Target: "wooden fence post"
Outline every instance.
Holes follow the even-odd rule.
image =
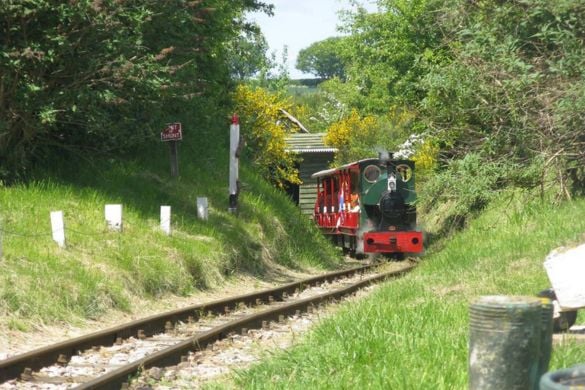
[[[169,141],[170,153],[170,161],[171,173],[171,177],[178,177],[179,175],[178,151],[178,142],[176,141]]]

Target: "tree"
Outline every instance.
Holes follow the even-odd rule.
[[[425,91],[420,86],[420,80],[428,74],[428,64],[448,62],[443,45],[443,37],[439,18],[443,14],[441,10],[446,0],[380,0],[378,4],[380,11],[376,13],[368,13],[363,9],[346,15],[344,32],[349,33],[344,46],[347,79],[356,93],[347,96],[353,100],[346,102],[364,112],[385,115],[389,106],[404,105],[411,109],[425,97]]]
[[[570,190],[585,193],[585,92],[585,79],[582,72],[585,67],[585,9],[580,3],[572,1],[521,0],[510,2],[487,0],[480,2],[460,2],[459,6],[444,12],[442,17],[445,40],[452,49],[453,62],[442,66],[433,66],[420,85],[428,93],[419,106],[426,125],[442,140],[449,157],[461,158],[472,153],[478,153],[486,163],[515,165],[516,169],[499,181],[530,187],[554,183],[561,194],[570,197]]]
[[[343,38],[339,37],[332,37],[315,43],[300,51],[297,59],[296,68],[306,73],[311,73],[320,78],[329,79],[336,77],[341,79],[345,79],[344,61],[341,55]]]
[[[265,37],[257,24],[250,24],[231,42],[230,49],[230,55],[229,62],[232,75],[237,79],[241,81],[249,78],[257,74],[264,69],[270,67],[270,61],[267,55],[268,45]]]
[[[341,165],[365,158],[376,157],[381,151],[396,151],[400,140],[405,139],[405,130],[412,117],[411,113],[396,109],[391,111],[385,116],[378,116],[368,115],[362,117],[355,108],[349,115],[331,125],[328,129],[325,139],[325,143],[338,149],[335,158],[334,165]]]
[[[129,149],[155,137],[162,124],[179,116],[207,116],[205,108],[225,104],[225,96],[233,86],[231,82],[225,45],[238,36],[244,27],[244,11],[272,9],[258,0],[159,1],[155,0],[73,0],[65,2],[38,0],[5,0],[0,3],[0,178],[14,177],[34,160],[43,160],[67,150],[86,155]]]
[[[289,131],[286,124],[290,122],[282,110],[295,113],[294,107],[290,99],[284,98],[279,93],[272,93],[264,88],[256,88],[245,85],[240,85],[236,88],[235,99],[237,112],[241,115],[242,121],[243,136],[250,151],[247,155],[252,156],[252,163],[260,174],[266,179],[278,187],[283,188],[288,183],[300,183],[296,166],[296,158],[293,154],[286,152],[286,137]]]

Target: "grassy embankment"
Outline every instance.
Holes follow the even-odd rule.
[[[388,389],[467,389],[468,306],[477,296],[497,294],[535,294],[549,285],[542,263],[546,254],[553,248],[582,241],[585,230],[585,198],[558,206],[544,205],[517,193],[515,197],[502,197],[496,208],[492,207],[466,229],[443,243],[443,247],[431,249],[423,259],[419,268],[402,279],[388,283],[362,302],[342,308],[340,313],[322,324],[294,349],[277,355],[266,362],[236,376],[236,388],[294,388],[298,389],[321,388],[344,389],[365,388]],[[585,347],[569,342],[554,347],[551,369],[565,367],[585,361]],[[583,313],[578,321],[583,322]]]
[[[244,164],[241,174],[242,186],[239,218],[227,212],[227,155],[220,137],[211,136],[182,142],[180,152],[180,179],[169,178],[168,147],[157,142],[147,150],[122,160],[106,159],[92,164],[83,160],[47,163],[50,167],[31,173],[36,178],[29,183],[10,186],[0,186],[0,217],[4,256],[0,260],[0,328],[30,330],[36,324],[76,321],[85,318],[97,319],[111,309],[131,311],[133,302],[142,299],[158,299],[168,294],[187,295],[197,290],[219,285],[231,276],[243,273],[260,277],[275,264],[293,268],[332,267],[340,259],[307,220],[298,218],[298,209],[280,192],[269,186]],[[104,219],[105,203],[123,203],[124,229],[122,233],[107,231]],[[60,249],[51,239],[49,212],[63,210],[66,230],[66,248]],[[172,205],[172,234],[166,237],[159,229],[160,205]],[[196,200],[197,196],[207,196],[210,202],[209,221],[197,221]]]

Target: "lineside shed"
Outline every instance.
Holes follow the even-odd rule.
[[[324,144],[324,140],[325,133],[296,133],[290,135],[287,139],[287,151],[298,154],[301,160],[299,167],[299,176],[302,182],[300,185],[291,185],[288,191],[299,206],[302,214],[312,215],[316,196],[317,179],[311,179],[311,175],[316,172],[327,169],[332,161],[337,150],[336,148],[329,147]]]

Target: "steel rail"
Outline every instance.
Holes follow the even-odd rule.
[[[147,337],[164,332],[168,322],[175,323],[182,321],[196,320],[210,312],[215,314],[223,313],[227,310],[235,310],[240,304],[253,305],[270,302],[272,300],[282,300],[284,295],[294,293],[297,289],[301,290],[309,286],[364,272],[376,266],[374,265],[366,265],[320,275],[294,282],[278,287],[202,304],[198,304],[151,316],[111,328],[68,340],[49,346],[41,348],[0,361],[0,383],[13,379],[17,379],[24,372],[36,371],[59,362],[66,362],[80,351],[92,348],[96,346],[110,346],[120,339],[126,339],[136,335],[139,331]]]
[[[311,297],[283,304],[258,313],[251,314],[228,322],[181,342],[174,346],[165,349],[96,378],[79,386],[75,387],[76,390],[99,389],[120,389],[129,377],[149,368],[176,365],[180,363],[182,357],[191,351],[203,349],[209,344],[226,337],[231,333],[246,329],[259,328],[265,321],[278,319],[280,315],[292,314],[299,310],[306,310],[312,306],[351,294],[364,287],[387,278],[400,276],[413,269],[415,265],[400,270],[388,272],[368,277],[346,287]]]

